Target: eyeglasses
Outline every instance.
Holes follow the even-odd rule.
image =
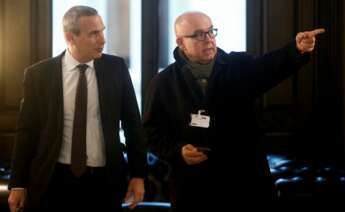
[[[205,40],[207,35],[211,36],[209,37],[211,38],[215,38],[217,35],[218,29],[216,28],[212,28],[205,32],[205,31],[198,30],[196,31],[191,35],[187,35],[182,37],[192,38],[195,39],[199,41],[203,41]]]

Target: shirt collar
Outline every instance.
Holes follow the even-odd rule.
[[[64,56],[63,61],[64,70],[66,71],[70,71],[77,70],[75,69],[77,65],[82,64],[74,58],[71,54],[67,48]],[[86,64],[93,69],[94,69],[94,60],[92,60],[86,63],[82,63],[85,64]]]

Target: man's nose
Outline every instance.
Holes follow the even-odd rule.
[[[106,40],[103,32],[101,33],[100,34],[99,39],[99,43],[104,44],[105,44]]]
[[[205,39],[203,40],[211,40],[215,37],[210,33],[212,32],[209,32],[205,33]]]

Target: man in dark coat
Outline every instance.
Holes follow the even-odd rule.
[[[300,33],[296,36],[296,40],[282,48],[255,59],[246,53],[232,53],[228,54],[216,46],[215,39],[217,32],[208,16],[200,12],[187,12],[178,17],[175,23],[176,42],[178,46],[174,52],[175,62],[153,78],[150,84],[145,105],[144,120],[144,128],[148,137],[149,149],[160,158],[169,162],[172,167],[171,183],[171,199],[174,210],[179,211],[198,211],[209,209],[214,212],[221,208],[236,209],[244,212],[246,208],[269,209],[275,196],[274,184],[271,180],[268,165],[265,154],[260,144],[260,134],[254,118],[253,105],[254,99],[282,81],[295,72],[308,61],[309,55],[314,49],[316,35],[323,32],[323,29]]]
[[[121,203],[123,198],[132,199],[131,208],[135,207],[139,201],[143,201],[144,191],[144,179],[146,175],[146,146],[139,112],[130,76],[123,59],[115,56],[101,54],[105,43],[103,31],[104,27],[102,20],[95,9],[84,6],[76,6],[68,10],[63,18],[64,34],[68,46],[65,52],[54,58],[42,61],[26,69],[24,80],[24,96],[20,110],[17,133],[11,170],[9,205],[12,212],[22,209],[26,211],[121,211]],[[128,161],[127,168],[123,153],[125,149],[120,141],[119,130],[121,126],[124,131]],[[83,108],[79,105],[80,99],[85,100]],[[74,141],[78,141],[83,145],[79,146]],[[79,110],[84,111],[84,115],[80,115]]]

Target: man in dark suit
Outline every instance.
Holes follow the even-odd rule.
[[[295,41],[282,48],[258,58],[254,58],[245,53],[232,53],[228,54],[216,46],[217,29],[215,29],[210,18],[206,14],[199,12],[187,12],[178,17],[175,23],[176,42],[178,46],[174,52],[175,62],[154,77],[150,84],[145,106],[144,119],[144,126],[148,137],[149,149],[159,157],[172,165],[172,200],[172,205],[175,211],[245,211],[254,209],[266,211],[270,208],[275,195],[274,186],[271,180],[267,160],[260,144],[260,135],[256,124],[253,109],[255,98],[279,83],[295,72],[308,61],[309,54],[314,48],[316,35],[323,32],[323,29],[300,33],[296,37]]]
[[[123,59],[102,53],[105,41],[103,32],[105,28],[101,18],[95,9],[84,6],[76,6],[68,10],[64,16],[63,21],[64,33],[67,44],[67,50],[57,57],[42,61],[26,69],[24,79],[24,97],[21,104],[15,145],[11,170],[9,205],[12,212],[23,209],[27,211],[121,211],[121,203],[123,198],[131,201],[130,207],[134,208],[138,202],[143,200],[144,192],[144,179],[146,175],[146,147],[138,108],[133,87],[128,70]],[[126,140],[127,163],[123,154],[124,146],[120,141],[119,132],[121,124]]]

